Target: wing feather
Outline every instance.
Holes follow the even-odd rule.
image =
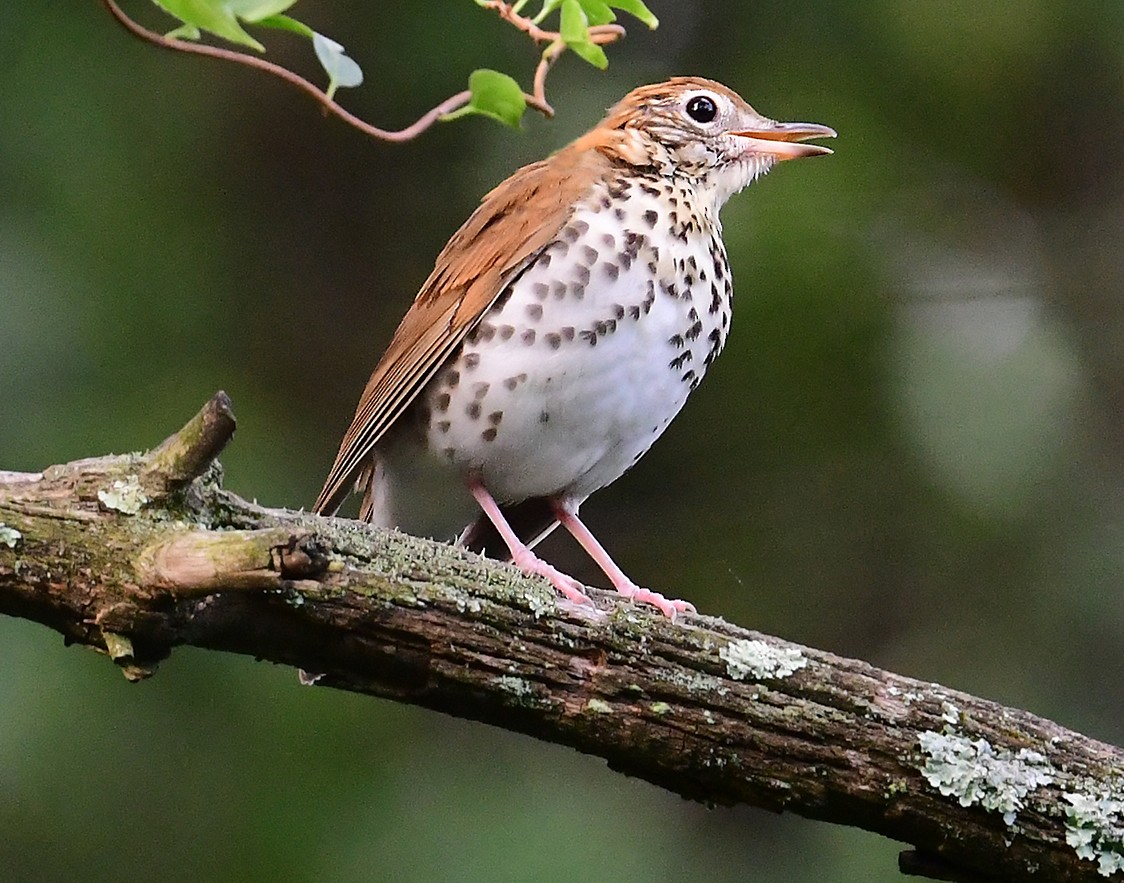
[[[575,206],[605,172],[611,160],[581,139],[548,159],[523,167],[485,196],[480,205],[439,254],[434,268],[396,331],[389,346],[370,377],[313,511],[332,515],[351,492],[356,479],[371,460],[376,446],[509,284],[530,266],[565,226]]]

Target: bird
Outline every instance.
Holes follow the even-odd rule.
[[[624,573],[578,515],[587,497],[617,480],[644,455],[681,409],[727,341],[734,290],[718,212],[728,199],[783,160],[831,154],[832,150],[807,140],[836,137],[835,130],[820,124],[775,121],[758,113],[733,90],[713,80],[686,75],[631,90],[594,128],[545,159],[525,166],[491,190],[447,243],[366,384],[313,511],[333,516],[352,492],[361,493],[360,519],[444,539],[544,578],[573,604],[592,605],[584,585],[539,557],[532,548],[560,523],[599,566],[621,597],[653,606],[669,618],[697,612],[694,605],[639,586]]]

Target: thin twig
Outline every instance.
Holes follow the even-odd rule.
[[[471,93],[467,90],[458,93],[445,100],[423,115],[414,123],[400,130],[387,130],[371,125],[340,106],[315,84],[281,66],[249,54],[185,40],[170,39],[145,28],[133,20],[112,0],[101,0],[102,4],[120,24],[136,37],[162,48],[232,62],[260,70],[277,77],[309,95],[327,111],[362,132],[376,139],[393,142],[403,142],[415,138],[444,116],[464,106],[471,99]],[[553,110],[545,100],[533,95],[524,94],[524,98],[529,106],[548,117],[553,116]]]

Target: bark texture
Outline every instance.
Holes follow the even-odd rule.
[[[670,622],[651,610],[617,603],[610,593],[592,591],[599,611],[567,605],[544,583],[457,549],[352,522],[259,507],[222,490],[216,457],[235,429],[229,400],[220,392],[185,427],[150,453],[85,459],[31,474],[0,472],[0,612],[40,622],[71,641],[102,649],[131,680],[146,677],[179,644],[240,653],[300,668],[307,682],[386,697],[514,730],[603,757],[611,767],[698,801],[716,804],[744,803],[864,828],[913,845],[900,859],[902,871],[947,880],[1124,880],[1124,752],[1027,713],[701,616]]]

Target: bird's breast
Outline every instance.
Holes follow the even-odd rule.
[[[554,239],[503,292],[470,333],[457,353],[426,388],[417,416],[425,448],[447,468],[479,476],[495,497],[506,502],[559,493],[581,499],[618,478],[642,456],[675,416],[723,346],[730,321],[731,278],[717,223],[695,208],[689,189],[669,179],[619,179],[597,184]]]

